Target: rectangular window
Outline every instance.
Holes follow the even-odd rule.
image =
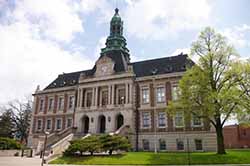
[[[51,111],[53,108],[54,102],[53,98],[50,98],[49,101],[49,106],[48,110]]]
[[[177,112],[175,116],[175,120],[174,118],[175,122],[175,127],[184,127],[184,113],[182,112]]]
[[[74,100],[75,100],[74,96],[69,96],[69,109],[75,108],[74,107]]]
[[[108,90],[103,90],[102,93],[102,106],[106,106],[108,103]]]
[[[125,89],[119,89],[118,92],[118,104],[121,104],[119,105],[124,104],[125,104]]]
[[[68,118],[70,119],[67,119],[67,128],[72,127],[72,118]]]
[[[166,141],[163,139],[159,139],[159,149],[162,150],[166,150]]]
[[[37,130],[41,130],[42,128],[42,120],[38,120],[37,123]]]
[[[203,150],[202,140],[200,139],[195,139],[195,146],[196,150]]]
[[[192,117],[192,123],[194,127],[199,126],[197,127],[202,126],[202,123],[201,118],[196,115],[193,114]]]
[[[87,92],[87,101],[86,106],[89,107],[92,105],[92,92]]]
[[[145,104],[149,103],[149,89],[142,89],[142,100],[143,104]]]
[[[51,121],[52,120],[48,119],[46,125],[46,129],[49,130],[51,129]]]
[[[176,85],[172,87],[172,100],[177,100],[180,94],[180,92],[178,86],[177,87]]]
[[[43,112],[44,104],[44,100],[42,98],[40,101],[39,111],[42,112]]]
[[[176,142],[177,146],[177,150],[184,150],[184,141],[180,139],[177,139]]]
[[[142,141],[143,145],[143,150],[149,150],[150,149],[149,145],[149,141],[147,139],[143,139]]]
[[[158,87],[156,90],[157,101],[158,103],[165,102],[165,88],[163,87]]]
[[[56,124],[56,129],[59,130],[62,128],[62,120],[61,119],[57,119]]]
[[[58,105],[58,109],[61,110],[63,109],[64,105],[64,101],[63,97],[59,97]]]
[[[148,112],[143,112],[142,115],[142,121],[143,125],[142,123],[143,127],[150,127],[150,113]]]
[[[158,115],[158,126],[161,127],[165,127],[166,125],[166,113],[164,112],[159,112]]]

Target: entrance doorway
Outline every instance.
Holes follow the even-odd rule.
[[[84,117],[83,115],[82,122],[82,131],[85,135],[86,134],[89,132],[89,117],[85,115]]]
[[[124,123],[124,118],[122,114],[118,114],[116,118],[116,129],[118,130]]]
[[[99,116],[99,133],[105,133],[106,127],[106,119],[104,115],[100,115],[102,116]]]

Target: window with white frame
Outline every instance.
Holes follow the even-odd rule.
[[[149,103],[149,89],[147,88],[143,88],[142,91],[142,103],[145,104]]]
[[[54,104],[54,99],[53,98],[49,98],[49,104],[48,109],[50,112],[53,108]]]
[[[184,150],[184,141],[181,139],[176,139],[176,142],[177,150]]]
[[[163,139],[159,139],[159,149],[162,150],[166,150],[166,141]]]
[[[74,107],[74,103],[75,97],[73,96],[69,96],[69,109],[73,109]]]
[[[202,119],[198,116],[194,114],[192,114],[192,126],[194,127],[198,127],[202,126]]]
[[[48,119],[46,123],[46,129],[49,130],[51,129],[51,119]]]
[[[143,128],[147,128],[150,127],[150,112],[143,112],[142,115],[142,126]]]
[[[63,110],[64,104],[64,98],[63,97],[59,97],[58,106],[58,110]]]
[[[40,119],[38,119],[37,124],[37,130],[41,130],[42,128],[42,120]]]
[[[156,93],[157,101],[158,103],[165,102],[165,88],[163,87],[157,87],[156,89]]]
[[[161,127],[165,127],[166,125],[166,113],[164,112],[159,112],[158,115],[158,126]]]
[[[72,127],[72,118],[68,118],[67,121],[67,128]]]
[[[173,85],[172,88],[172,100],[177,100],[180,94],[180,93],[179,89],[177,85]]]
[[[178,111],[180,112],[176,112],[176,114],[174,118],[175,123],[175,127],[184,127],[184,112]]]
[[[42,112],[43,112],[44,106],[44,99],[40,99],[39,111]]]
[[[62,119],[57,119],[56,122],[56,130],[61,130],[62,128]]]
[[[203,150],[203,146],[202,141],[201,139],[195,139],[195,149],[198,150]]]

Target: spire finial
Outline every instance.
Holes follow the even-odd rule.
[[[119,10],[117,7],[115,10],[115,14],[118,14]]]

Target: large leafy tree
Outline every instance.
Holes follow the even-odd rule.
[[[246,65],[237,60],[237,54],[232,45],[228,44],[227,39],[208,26],[200,34],[197,41],[193,42],[191,52],[191,56],[199,57],[199,62],[187,71],[179,83],[179,88],[180,92],[177,100],[170,103],[167,110],[172,111],[180,110],[184,111],[188,114],[193,114],[198,117],[208,120],[215,128],[217,136],[217,154],[225,154],[223,131],[223,126],[230,116],[238,113],[242,111],[242,106],[249,105],[247,93],[249,87],[246,88],[248,80],[244,76],[248,70]],[[244,68],[245,72],[242,72]]]

